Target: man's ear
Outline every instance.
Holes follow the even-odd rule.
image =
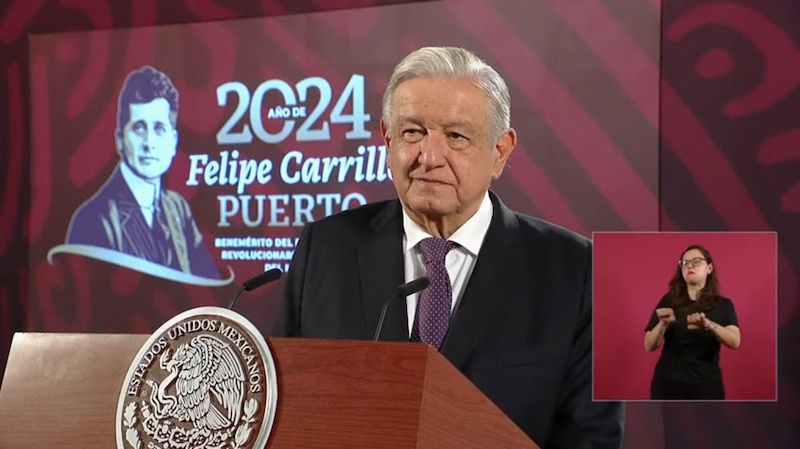
[[[493,178],[498,179],[502,173],[510,156],[517,144],[517,136],[516,131],[512,128],[510,128],[499,137],[495,143],[494,149],[496,156],[493,169]]]
[[[124,142],[123,144],[122,134],[120,130],[116,130],[115,133],[115,142],[116,150],[119,155],[123,155]]]
[[[388,150],[391,141],[391,137],[389,133],[388,127],[382,118],[380,121],[380,129],[381,135]]]
[[[391,138],[389,130],[386,124],[382,118],[379,125],[381,134],[385,145],[387,155],[386,160],[386,167],[388,168],[391,178],[391,157],[389,157]]]

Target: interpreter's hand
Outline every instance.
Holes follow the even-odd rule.
[[[709,325],[709,321],[706,317],[704,313],[693,313],[687,316],[688,328],[693,330],[700,329],[705,329]]]
[[[674,322],[676,318],[674,312],[672,308],[659,308],[655,310],[659,319],[663,324],[664,326],[668,326],[673,322]]]

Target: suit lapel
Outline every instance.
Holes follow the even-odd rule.
[[[134,196],[118,168],[113,181],[113,194],[119,213],[119,225],[121,233],[121,251],[152,261],[157,261],[161,264],[152,236],[152,231],[146,222],[139,206]]]
[[[358,263],[363,306],[370,339],[376,328],[383,303],[391,297],[397,286],[404,283],[404,268],[402,246],[402,215],[399,201],[391,201],[370,222],[370,234],[360,243],[358,251]],[[396,299],[389,305],[379,340],[384,341],[408,341],[408,327],[405,301]]]
[[[491,223],[481,248],[477,261],[457,309],[453,315],[448,333],[441,349],[442,354],[451,361],[456,368],[461,368],[472,350],[484,337],[486,333],[496,322],[502,311],[502,305],[509,302],[505,300],[501,301],[497,298],[511,298],[515,294],[511,290],[515,267],[521,267],[522,261],[518,220],[514,214],[500,202],[496,196],[490,193],[494,211]]]

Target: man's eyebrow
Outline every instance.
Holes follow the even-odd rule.
[[[445,128],[457,128],[471,130],[473,129],[473,126],[471,122],[467,121],[463,121],[455,120],[457,121],[446,122],[441,125]]]
[[[418,119],[417,117],[405,115],[401,115],[397,117],[397,122],[402,124],[406,124],[409,123],[418,125],[422,126],[423,125],[422,120]]]
[[[474,128],[473,123],[469,121],[457,120],[446,122],[441,124],[441,128],[448,128],[450,129],[455,128],[460,129],[471,130]],[[421,126],[425,126],[424,125],[423,121],[413,116],[403,115],[397,116],[397,122],[401,124],[413,124]]]

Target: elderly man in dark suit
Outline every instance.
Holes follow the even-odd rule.
[[[399,285],[426,274],[432,281],[428,288],[390,306],[381,336],[383,340],[424,342],[433,345],[542,448],[620,448],[623,428],[623,404],[591,401],[591,364],[591,241],[550,223],[511,211],[488,187],[501,174],[518,138],[510,125],[510,100],[507,85],[497,72],[470,52],[459,48],[439,47],[416,50],[397,65],[384,95],[381,128],[387,147],[389,165],[399,199],[359,207],[307,225],[303,230],[290,268],[285,301],[274,335],[321,338],[370,339],[376,327],[383,300]]]

